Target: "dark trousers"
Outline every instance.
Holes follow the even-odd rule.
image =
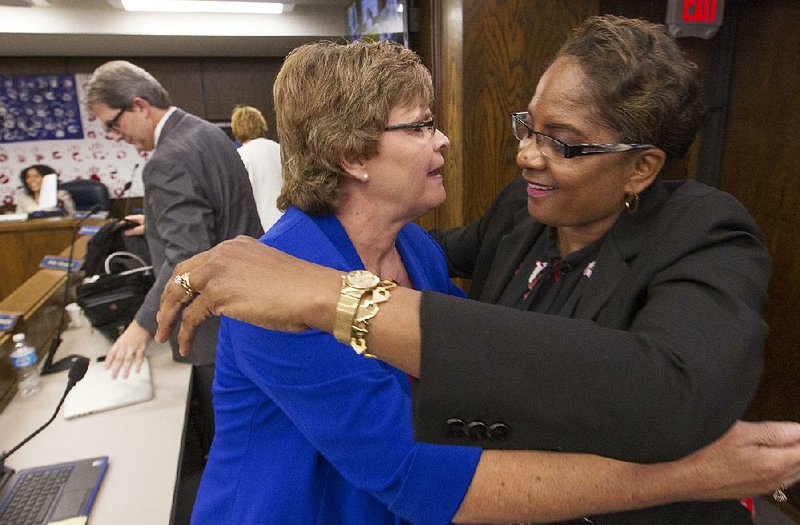
[[[202,451],[203,464],[208,455],[214,434],[214,414],[211,390],[215,371],[215,364],[193,366],[192,381],[192,391],[189,418],[190,424],[189,428],[195,432]]]
[[[214,422],[211,390],[214,374],[214,364],[199,366],[194,366],[192,370],[192,382],[181,462],[181,468],[173,511],[171,525],[189,525],[191,513],[214,433]]]

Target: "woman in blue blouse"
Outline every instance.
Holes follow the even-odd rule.
[[[193,513],[193,523],[448,523],[456,511],[471,480],[480,455],[478,448],[435,446],[412,441],[410,381],[406,374],[377,360],[357,355],[325,332],[311,331],[298,334],[272,331],[224,318],[220,329],[214,395],[216,433]],[[414,289],[461,293],[450,283],[440,248],[421,228],[409,222],[445,201],[441,170],[448,138],[436,130],[432,113],[433,93],[429,74],[413,52],[396,45],[355,43],[348,46],[321,44],[299,47],[287,59],[276,80],[274,91],[279,135],[285,161],[284,185],[278,204],[287,212],[260,241],[296,256],[345,271],[367,269]]]

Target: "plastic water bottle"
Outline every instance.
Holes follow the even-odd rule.
[[[27,344],[24,334],[18,333],[13,336],[13,341],[15,344],[15,350],[10,354],[12,365],[16,371],[17,375],[17,387],[21,397],[24,398],[34,395],[40,391],[40,375],[37,366],[37,355],[34,347]]]

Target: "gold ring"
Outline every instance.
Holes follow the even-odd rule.
[[[784,491],[786,486],[782,483],[772,494],[772,498],[779,503],[784,503],[788,501],[788,498]]]
[[[174,283],[182,287],[185,294],[190,297],[194,297],[198,292],[190,285],[189,276],[189,272],[185,272],[185,273],[178,275],[174,278]]]

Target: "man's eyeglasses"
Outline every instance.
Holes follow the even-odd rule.
[[[384,131],[406,130],[410,130],[421,134],[424,133],[429,137],[433,137],[436,131],[435,120],[433,115],[428,119],[423,121],[419,121],[408,123],[397,124],[385,127]]]
[[[559,158],[569,158],[580,156],[654,148],[655,146],[648,144],[631,143],[627,144],[568,144],[555,138],[535,130],[528,124],[529,112],[511,112],[513,135],[520,141],[520,147],[526,146],[535,137],[536,146],[544,157],[552,159]]]
[[[120,111],[109,121],[103,123],[106,131],[111,133],[112,131],[117,132],[119,131],[118,126],[118,121],[122,115],[128,109],[122,109],[118,110]]]

